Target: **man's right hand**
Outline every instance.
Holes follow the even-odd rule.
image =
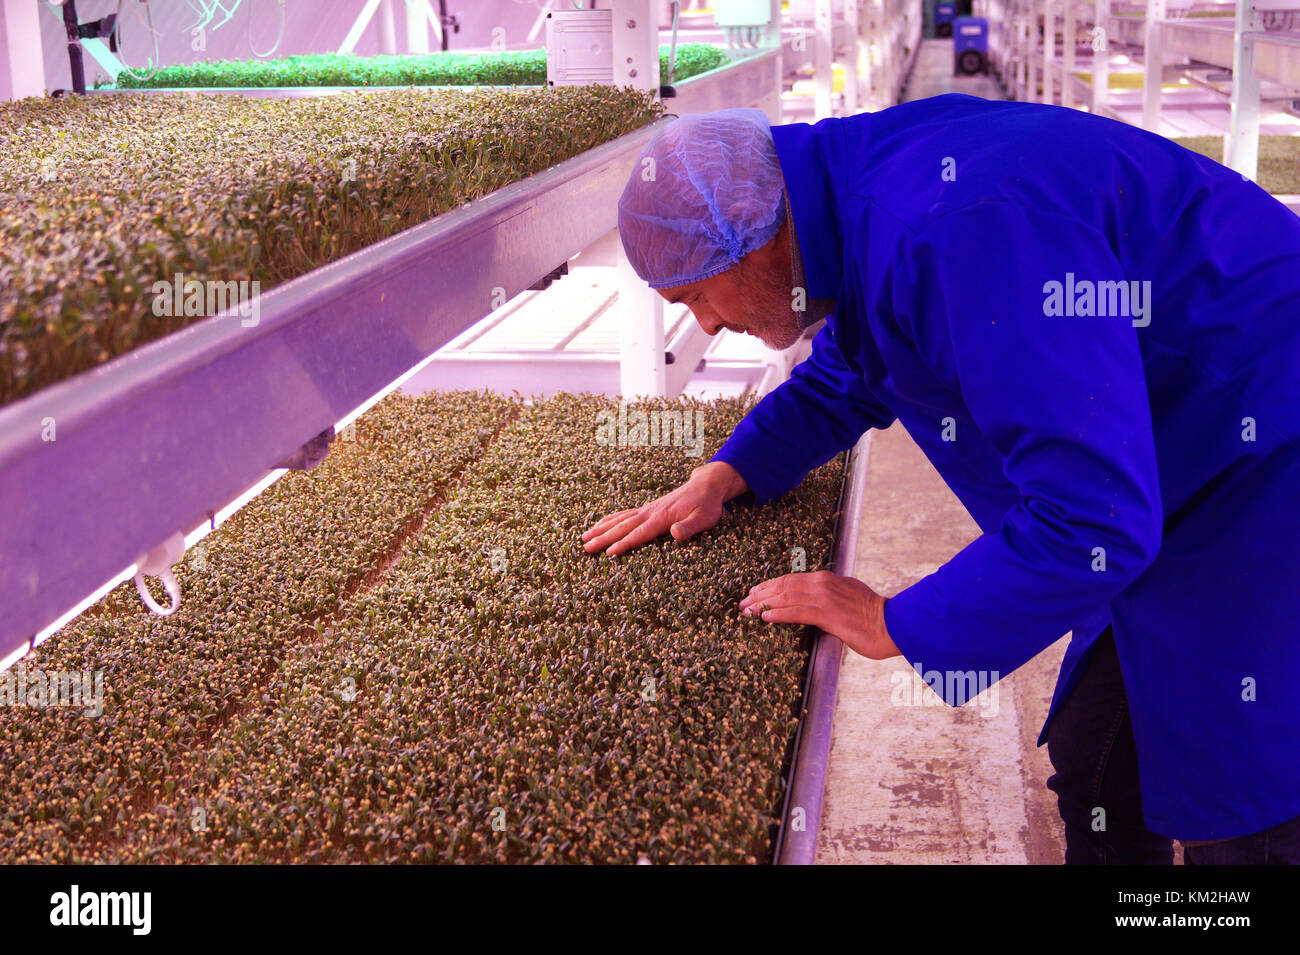
[[[748,490],[746,482],[732,466],[724,462],[714,461],[696,468],[687,482],[667,494],[640,507],[611,514],[595,524],[582,535],[585,552],[592,553],[606,551],[612,556],[618,556],[670,532],[675,540],[683,541],[716,525],[720,518],[724,504]]]

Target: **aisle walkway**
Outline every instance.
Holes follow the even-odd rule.
[[[987,696],[959,708],[947,707],[917,679],[901,658],[877,663],[846,650],[841,670],[825,803],[817,855],[817,863],[1060,863],[1064,849],[1054,796],[1043,785],[1050,769],[1045,750],[1033,746],[1048,705],[1066,642],[1064,638],[1025,667],[991,687]],[[979,534],[975,524],[903,428],[897,424],[873,437],[856,575],[878,592],[892,595],[937,568]]]
[[[949,39],[924,39],[911,75],[903,91],[902,98],[905,102],[953,92],[971,95],[993,100],[1002,100],[1006,97],[997,78],[989,74],[955,76],[953,69],[953,40]]]

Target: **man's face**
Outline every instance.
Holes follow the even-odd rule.
[[[784,226],[768,244],[747,254],[741,262],[724,272],[698,282],[658,290],[666,300],[687,305],[704,331],[711,336],[724,328],[753,335],[772,348],[782,350],[794,344],[801,336],[800,314],[793,310],[794,299],[787,230]]]

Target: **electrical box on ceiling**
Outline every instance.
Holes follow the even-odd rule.
[[[572,10],[552,11],[547,14],[547,72],[548,86],[586,85],[595,83],[612,85],[614,80],[612,10]]]
[[[772,5],[770,0],[714,0],[714,21],[716,26],[722,28],[760,26],[765,26],[771,22]]]

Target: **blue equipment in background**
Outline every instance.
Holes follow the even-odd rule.
[[[953,22],[954,50],[954,71],[956,75],[970,75],[988,72],[988,22],[985,18],[961,17]]]
[[[935,37],[948,37],[953,35],[954,29],[953,25],[957,17],[957,5],[955,0],[941,0],[935,5],[934,22]]]

